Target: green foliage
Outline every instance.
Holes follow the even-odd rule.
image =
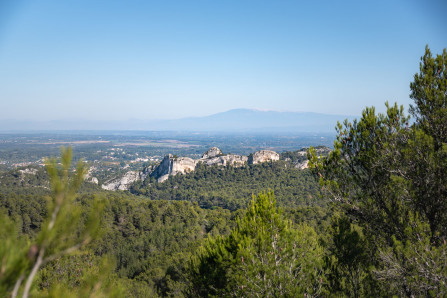
[[[90,213],[83,218],[82,209],[75,202],[76,192],[83,181],[85,170],[82,163],[78,163],[75,174],[70,175],[71,163],[71,149],[62,149],[61,165],[54,159],[48,161],[47,166],[53,194],[47,204],[49,215],[41,226],[41,230],[36,236],[31,245],[23,245],[23,239],[17,236],[16,230],[11,228],[9,232],[2,235],[4,241],[1,247],[2,261],[5,266],[0,276],[3,291],[14,297],[20,292],[26,298],[31,292],[35,295],[39,295],[39,291],[32,287],[36,276],[42,266],[67,254],[73,253],[83,247],[98,235],[100,220],[100,213],[102,209],[102,203],[95,201]],[[83,288],[76,288],[80,292],[90,293],[97,296],[106,288],[101,283],[102,274],[88,279],[89,283],[85,283]],[[48,294],[58,296],[62,293],[68,294],[65,288],[50,288]],[[7,218],[5,221],[5,227],[11,226]]]
[[[6,195],[0,194],[0,210],[10,218],[17,224],[19,234],[26,234],[34,237],[40,229],[47,215],[47,200],[43,196],[22,195],[10,194]]]
[[[30,260],[26,256],[28,244],[26,237],[18,235],[17,226],[9,217],[0,212],[0,297],[7,297],[13,290],[15,283],[24,272],[24,271],[29,265]]]
[[[447,54],[446,49],[434,58],[427,46],[424,56],[421,59],[420,72],[414,76],[414,81],[410,86],[411,92],[410,96],[416,104],[410,107],[410,112],[416,119],[415,128],[408,145],[408,178],[412,181],[411,189],[414,194],[414,203],[418,211],[428,217],[433,240],[440,242],[447,239],[447,191],[447,116]]]
[[[107,205],[102,219],[104,228],[102,237],[92,242],[89,246],[97,255],[110,255],[115,261],[116,265],[115,270],[119,278],[128,279],[125,284],[130,287],[137,286],[142,281],[155,293],[164,296],[177,293],[186,285],[185,266],[191,255],[208,235],[228,234],[231,227],[229,222],[232,217],[229,211],[218,208],[211,210],[201,209],[197,204],[181,201],[151,201],[133,196],[127,198],[122,194],[109,195]],[[83,196],[82,201],[90,202],[90,196]]]
[[[445,297],[447,294],[447,246],[445,242],[435,246],[431,241],[431,232],[427,221],[421,221],[421,218],[416,214],[410,214],[410,224],[405,231],[407,241],[403,241],[393,238],[393,244],[389,247],[384,247],[379,249],[379,259],[383,265],[378,270],[374,271],[377,279],[386,283],[391,292],[396,293],[400,296],[406,296]]]
[[[406,224],[408,209],[404,203],[408,198],[409,193],[401,192],[408,187],[408,181],[398,175],[403,162],[402,151],[408,140],[406,124],[408,120],[403,111],[403,107],[387,105],[387,114],[375,115],[375,108],[367,108],[363,111],[362,118],[351,123],[345,122],[343,127],[339,122],[337,129],[337,138],[334,144],[334,151],[326,158],[317,158],[315,154],[311,158],[309,164],[325,190],[329,192],[333,200],[349,214],[361,220],[364,224],[364,228],[379,240],[387,242],[391,241],[390,235],[395,235],[400,238],[404,236],[403,232]]]
[[[39,195],[41,196],[48,195],[51,193],[49,189],[49,177],[47,172],[44,167],[29,166],[25,167],[18,168],[0,173],[1,186],[0,190],[0,194],[7,195],[25,195],[23,196],[34,195],[32,196]]]
[[[446,288],[445,242],[447,238],[447,170],[447,146],[446,132],[447,106],[446,89],[447,81],[445,73],[447,62],[446,50],[434,59],[427,48],[420,67],[420,73],[415,75],[415,81],[411,84],[412,96],[416,105],[411,107],[410,111],[416,119],[416,123],[409,127],[409,118],[403,113],[403,107],[387,105],[387,113],[376,115],[374,108],[367,108],[363,111],[361,120],[351,123],[345,122],[337,126],[337,138],[334,144],[334,151],[327,157],[318,158],[313,150],[309,150],[310,167],[322,186],[331,196],[336,207],[360,225],[368,243],[362,245],[369,250],[369,264],[376,267],[367,274],[374,273],[378,282],[382,283],[382,293],[412,296],[417,295],[431,296],[444,295]],[[335,249],[332,256],[345,263],[337,254],[340,249],[334,241]],[[355,264],[354,255],[349,258]],[[353,232],[343,234],[354,236]]]
[[[59,167],[55,158],[47,162],[47,169],[50,177],[52,193],[53,193],[48,205],[48,214],[51,215],[42,226],[42,230],[38,235],[36,244],[42,253],[42,257],[51,255],[81,247],[91,241],[91,238],[96,236],[99,228],[99,215],[103,207],[101,202],[97,201],[94,207],[85,221],[81,221],[81,208],[75,204],[76,192],[82,184],[86,170],[81,161],[78,163],[75,174],[70,177],[71,159],[71,149],[62,149],[61,165]]]
[[[132,187],[131,192],[137,194],[146,196],[153,200],[184,200],[198,203],[203,208],[209,208],[222,207],[233,211],[245,207],[253,193],[258,193],[266,189],[274,190],[278,198],[278,205],[290,207],[320,205],[324,205],[324,201],[319,196],[319,188],[309,171],[295,168],[293,164],[282,161],[278,161],[241,167],[239,168],[230,166],[226,167],[210,166],[199,164],[193,172],[183,175],[170,176],[164,183],[156,183],[153,178],[148,178],[143,182],[138,182]]]
[[[253,197],[252,201],[242,217],[238,218],[236,226],[229,235],[224,237],[220,236],[210,238],[206,243],[191,260],[189,271],[191,285],[188,291],[188,295],[211,296],[290,296],[307,294],[315,295],[321,292],[324,277],[322,271],[322,249],[318,244],[317,236],[313,229],[304,224],[300,224],[295,228],[282,216],[281,211],[276,208],[276,200],[270,191],[269,193],[260,193],[257,197]]]
[[[365,296],[368,292],[371,279],[370,273],[368,269],[368,265],[371,251],[360,227],[352,223],[350,219],[343,215],[335,214],[332,219],[332,224],[330,229],[330,233],[332,237],[327,247],[328,251],[327,255],[325,259],[325,263],[328,268],[328,278],[332,292],[336,292],[341,295],[352,297],[360,297]]]
[[[415,117],[417,125],[428,135],[433,137],[436,149],[442,146],[442,143],[447,143],[447,123],[446,121],[447,109],[447,52],[444,48],[442,55],[437,55],[434,59],[427,45],[423,58],[421,56],[420,72],[414,75],[414,81],[410,85],[411,92],[410,97],[414,100],[415,104],[410,106],[410,113]]]
[[[120,281],[113,275],[108,274],[113,270],[113,265],[108,258],[100,258],[88,252],[80,252],[76,254],[63,256],[50,262],[40,271],[36,279],[36,283],[39,288],[33,293],[35,296],[50,297],[122,297],[124,293],[123,287]]]
[[[75,251],[67,255],[57,254],[55,258],[43,262],[38,271],[31,290],[33,295],[50,295],[63,296],[86,291],[94,284],[95,280],[87,278],[91,272],[97,272],[104,260],[109,260],[109,265],[105,268],[113,268],[114,275],[106,273],[100,278],[103,285],[100,291],[107,292],[107,287],[114,288],[120,284],[128,297],[155,296],[182,296],[189,283],[186,265],[194,253],[209,236],[228,236],[236,223],[236,218],[244,213],[235,207],[244,204],[247,200],[241,197],[241,192],[249,196],[255,191],[270,184],[277,185],[276,189],[283,195],[282,204],[288,205],[285,212],[296,224],[308,223],[314,228],[324,231],[329,218],[323,204],[318,201],[318,187],[308,171],[303,171],[293,168],[292,164],[282,161],[277,163],[257,165],[243,169],[234,168],[224,169],[216,167],[204,167],[200,169],[198,177],[191,174],[170,178],[159,192],[159,199],[167,198],[171,200],[150,200],[142,195],[138,197],[125,192],[110,192],[81,186],[69,207],[74,213],[67,215],[73,222],[71,231],[73,239],[65,239],[70,241],[83,234],[84,227],[100,196],[104,211],[98,217],[102,227],[91,240]],[[4,194],[0,194],[0,208],[5,212],[17,223],[19,235],[23,234],[30,237],[33,244],[42,227],[48,224],[48,217],[54,209],[47,210],[55,204],[48,198],[44,198],[43,186],[50,185],[45,179],[30,181],[28,185],[23,185],[18,195],[14,194],[14,190],[22,176],[20,171],[11,171],[6,174],[9,180]],[[184,198],[195,201],[193,194],[206,199],[211,188],[213,200],[200,200],[210,209],[202,209],[195,203],[180,201],[184,192]],[[216,206],[216,205],[233,206],[234,212]],[[30,249],[27,245],[24,253]],[[113,284],[107,283],[109,279]]]

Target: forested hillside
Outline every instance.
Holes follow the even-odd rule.
[[[222,207],[233,211],[245,207],[251,198],[252,194],[257,194],[263,190],[270,189],[274,191],[278,199],[279,205],[291,207],[318,205],[323,205],[325,201],[320,198],[318,183],[314,180],[309,171],[305,171],[295,168],[290,162],[277,161],[241,167],[226,167],[198,165],[195,171],[184,175],[178,175],[171,177],[163,183],[156,183],[155,179],[149,177],[144,181],[138,181],[131,189],[132,193],[146,196],[151,199],[174,200],[184,200],[197,203],[203,208]]]
[[[99,271],[105,259],[108,263],[108,278],[115,280],[115,287],[129,296],[182,296],[189,288],[188,261],[209,236],[228,235],[254,194],[266,189],[275,191],[280,206],[285,207],[285,214],[297,224],[305,222],[319,231],[324,231],[330,220],[330,213],[326,207],[327,201],[320,196],[318,184],[312,177],[309,170],[300,170],[294,166],[306,156],[301,153],[288,152],[281,155],[283,160],[241,167],[226,167],[199,165],[193,173],[173,176],[163,183],[158,183],[152,178],[136,183],[129,192],[115,192],[103,190],[95,184],[83,183],[73,204],[81,208],[82,214],[87,214],[98,199],[105,204],[102,211],[100,237],[86,244],[78,254],[60,257],[43,265],[36,278],[35,293],[48,293],[59,285],[65,285],[70,289],[80,289],[84,276]],[[20,237],[37,237],[48,216],[48,196],[51,192],[48,174],[41,167],[32,171],[25,168],[3,173],[0,210],[15,222]]]

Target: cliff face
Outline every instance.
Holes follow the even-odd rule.
[[[307,160],[304,161],[295,165],[296,168],[303,170],[309,168],[309,161]]]
[[[175,175],[179,173],[183,174],[195,170],[196,163],[193,159],[186,157],[175,158],[173,155],[169,154],[164,158],[160,164],[150,175],[156,178],[158,182],[162,182],[166,180],[171,175]]]
[[[141,172],[137,171],[128,171],[123,177],[116,179],[110,180],[102,185],[101,186],[103,189],[108,190],[128,190],[131,184],[139,180],[144,180],[147,176],[147,172],[145,171]]]
[[[208,159],[221,155],[223,155],[222,151],[218,148],[216,147],[212,147],[206,152],[202,155],[202,159]]]
[[[269,150],[262,150],[257,152],[256,152],[249,157],[248,162],[250,164],[254,164],[261,163],[269,161],[275,161],[279,160],[279,154],[273,151]]]
[[[170,154],[164,157],[164,158],[158,166],[151,166],[140,172],[134,171],[129,171],[122,177],[117,179],[113,179],[103,184],[101,188],[109,190],[125,190],[129,189],[130,185],[136,181],[145,179],[148,175],[157,179],[158,182],[162,182],[168,179],[170,175],[184,174],[195,170],[197,163],[201,162],[209,166],[215,165],[222,166],[230,166],[240,167],[246,164],[255,164],[270,161],[274,161],[279,160],[279,154],[273,151],[267,150],[263,150],[256,152],[249,157],[246,156],[230,154],[224,155],[220,149],[216,147],[212,147],[202,155],[202,158],[195,160],[188,157],[175,157]]]
[[[148,175],[153,171],[153,167],[149,167],[147,168],[146,168],[142,171],[129,171],[122,177],[113,179],[108,181],[102,185],[101,186],[102,189],[109,190],[127,190],[130,188],[131,184],[139,180],[145,180]],[[98,182],[97,178],[94,177],[92,178],[96,179],[96,185]]]
[[[234,155],[230,154],[225,156],[220,149],[216,147],[211,147],[208,151],[204,153],[200,159],[196,160],[186,157],[175,158],[170,154],[165,157],[160,164],[150,175],[156,178],[158,182],[162,182],[166,180],[169,176],[179,174],[177,173],[183,174],[189,172],[194,171],[196,166],[199,161],[209,166],[214,165],[225,166],[230,165],[237,166],[241,166],[245,164],[248,160],[247,156]]]
[[[202,161],[209,166],[214,165],[225,166],[229,165],[236,166],[242,166],[248,161],[248,157],[244,156],[230,154],[228,155],[220,156],[207,159],[203,159],[198,161]]]
[[[224,155],[220,149],[216,147],[212,147],[202,155],[202,158],[195,160],[185,157],[175,158],[171,155],[167,155],[160,164],[150,175],[156,178],[158,182],[163,182],[171,175],[175,175],[179,173],[183,174],[194,170],[198,162],[201,162],[209,166],[215,165],[222,166],[243,166],[245,163],[254,164],[270,161],[274,161],[279,160],[279,154],[273,151],[267,150],[263,150],[256,152],[252,155],[250,157],[232,154]]]

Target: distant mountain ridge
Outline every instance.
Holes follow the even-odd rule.
[[[38,121],[0,120],[0,131],[53,130],[136,130],[159,131],[198,131],[202,132],[206,131],[215,132],[266,132],[285,131],[290,132],[294,131],[299,132],[333,132],[337,121],[343,122],[347,117],[350,121],[355,118],[354,116],[342,115],[336,115],[308,112],[288,112],[266,111],[247,109],[234,109],[228,111],[202,117],[191,117],[172,120],[137,120],[115,121],[73,120]]]

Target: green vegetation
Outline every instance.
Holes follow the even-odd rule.
[[[10,218],[2,216],[2,222],[5,222],[4,226],[10,228],[1,234],[2,238],[0,249],[2,263],[0,279],[2,286],[2,295],[10,294],[13,298],[20,294],[24,297],[28,297],[33,289],[37,275],[42,273],[38,270],[46,264],[65,255],[72,253],[84,247],[93,239],[98,237],[100,221],[99,214],[102,208],[101,202],[97,200],[93,201],[88,213],[83,213],[81,208],[74,203],[75,194],[82,182],[86,170],[82,163],[78,163],[75,173],[70,176],[71,158],[71,150],[63,149],[60,167],[55,159],[47,161],[47,168],[51,183],[52,194],[47,203],[47,218],[41,223],[39,232],[29,243],[24,236],[17,236],[17,230],[11,227]],[[101,280],[101,275],[87,280],[79,288],[79,292],[98,294],[108,290]],[[70,293],[63,287],[55,287],[50,289],[51,295],[61,295],[66,296]],[[35,208],[29,208],[28,211],[35,211]]]
[[[322,147],[308,151],[310,169],[301,170],[295,166],[307,161],[303,151],[283,152],[279,161],[239,167],[198,166],[195,172],[171,177],[161,184],[151,178],[135,183],[130,192],[103,190],[91,183],[82,183],[86,172],[85,163],[80,162],[75,170],[71,165],[71,150],[63,150],[60,164],[55,159],[47,162],[46,171],[38,167],[7,168],[0,176],[0,296],[105,297],[260,296],[289,297],[293,296],[368,297],[409,296],[442,297],[447,295],[447,146],[447,52],[433,58],[428,47],[410,89],[414,104],[410,109],[413,120],[396,104],[387,106],[386,114],[376,114],[374,108],[366,108],[359,120],[338,125],[334,150],[327,154],[327,149]],[[114,150],[120,157],[119,164],[129,157],[120,150]]]
[[[322,266],[323,251],[318,242],[318,238],[314,230],[305,224],[300,224],[295,227],[286,219],[282,216],[281,211],[276,209],[276,201],[274,196],[271,192],[261,194],[253,198],[247,209],[241,217],[237,219],[236,226],[228,236],[211,237],[191,261],[189,268],[191,285],[187,296],[258,296],[267,297],[317,295],[321,293],[324,278]]]
[[[139,181],[132,187],[131,192],[137,194],[146,196],[154,200],[184,200],[197,203],[204,208],[213,208],[217,206],[234,211],[238,209],[246,207],[251,196],[267,189],[273,189],[278,198],[279,205],[289,207],[323,205],[324,201],[319,198],[319,187],[309,172],[300,170],[294,167],[292,163],[283,161],[276,161],[241,167],[231,167],[207,166],[203,164],[199,164],[194,172],[183,175],[172,176],[166,181],[162,183],[156,183],[154,178],[148,178],[144,181]]]
[[[447,292],[447,278],[446,247],[447,233],[447,97],[447,54],[446,50],[434,59],[427,47],[420,66],[420,70],[411,86],[411,96],[416,104],[409,109],[416,121],[411,127],[402,107],[387,105],[387,113],[376,115],[373,108],[365,108],[361,120],[338,125],[334,151],[326,158],[318,159],[311,150],[311,166],[315,175],[320,178],[320,183],[333,199],[336,207],[352,221],[352,227],[344,225],[345,237],[355,239],[349,242],[351,246],[358,242],[359,247],[349,248],[353,256],[347,259],[362,273],[371,276],[380,286],[380,295],[419,296],[445,296]],[[347,263],[336,242],[342,232],[337,230],[334,234],[334,249],[339,250],[342,254],[337,258],[337,262]],[[360,289],[359,278],[355,281],[351,278],[350,284]],[[342,286],[341,290],[346,293],[348,285]],[[358,257],[359,261],[353,262]]]
[[[100,219],[101,225],[101,235],[74,253],[46,262],[36,277],[35,293],[43,294],[61,290],[59,284],[73,292],[81,291],[86,283],[84,279],[104,267],[112,269],[110,278],[130,296],[182,296],[190,286],[187,263],[207,238],[229,235],[242,211],[236,208],[232,211],[210,204],[210,208],[202,208],[193,200],[150,200],[144,196],[137,196],[123,192],[109,192],[94,188],[83,187],[73,204],[82,210],[81,214],[88,214],[98,196],[105,205]],[[328,221],[328,213],[318,196],[318,189],[309,172],[297,170],[287,163],[281,162],[256,166],[244,169],[234,168],[200,167],[198,172],[188,175],[172,177],[164,184],[157,184],[165,189],[165,193],[169,194],[169,183],[175,182],[183,188],[205,185],[217,189],[225,180],[225,175],[233,177],[226,182],[227,189],[233,188],[242,190],[244,183],[258,182],[257,188],[247,191],[247,197],[258,188],[267,187],[267,180],[279,183],[281,179],[290,183],[289,190],[307,184],[297,177],[305,177],[311,185],[302,190],[303,199],[296,193],[293,201],[283,201],[289,204],[284,213],[300,226],[306,222],[313,227],[323,230]],[[45,179],[38,179],[22,185],[20,194],[11,194],[15,184],[21,177],[10,174],[6,180],[10,181],[5,189],[11,189],[0,196],[0,209],[14,219],[19,230],[14,233],[30,240],[34,239],[43,226],[48,215],[45,193],[37,185],[44,184]],[[309,195],[305,189],[311,189],[315,199],[308,200]],[[247,198],[240,198],[241,202],[234,201],[242,206]]]

